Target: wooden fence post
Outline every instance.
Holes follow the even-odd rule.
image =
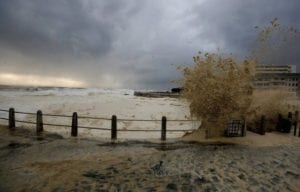
[[[111,127],[111,138],[112,140],[116,140],[117,138],[117,116],[115,115],[112,116]]]
[[[288,112],[288,126],[286,128],[286,132],[289,133],[290,133],[291,129],[292,129],[293,121],[292,122],[293,118],[292,112]]]
[[[299,111],[296,111],[295,113],[294,126],[294,136],[296,136],[296,135],[298,124]]]
[[[244,137],[246,136],[246,129],[247,131],[246,126],[247,128],[246,123],[246,118],[244,117],[242,118],[243,122],[241,134],[243,138]]]
[[[167,120],[165,116],[162,117],[162,121],[161,124],[162,122],[161,127],[161,140],[164,141],[166,140],[166,132]]]
[[[77,112],[74,112],[72,118],[72,123],[71,132],[71,136],[76,137],[77,137],[78,133],[78,117]]]
[[[280,114],[278,114],[278,121],[276,127],[276,131],[281,131],[282,121],[282,115]]]
[[[15,112],[14,108],[10,108],[9,111],[9,129],[11,129],[15,128]]]
[[[300,129],[299,127],[298,133],[298,137],[300,137]]]
[[[262,115],[260,125],[260,133],[261,135],[265,135],[265,115]]]
[[[37,111],[36,127],[36,133],[39,134],[42,132],[43,132],[43,124],[42,111],[40,110]]]

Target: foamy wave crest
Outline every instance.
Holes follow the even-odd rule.
[[[0,91],[0,95],[3,96],[23,96],[21,95],[28,96],[92,96],[108,94],[117,95],[129,95],[133,96],[134,92],[133,90],[126,89],[122,89],[92,88],[70,88],[50,87],[8,87],[10,88],[1,89]]]

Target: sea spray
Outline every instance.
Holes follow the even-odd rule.
[[[245,115],[251,103],[253,87],[252,84],[252,80],[254,76],[254,63],[250,60],[245,60],[240,62],[232,56],[212,54],[207,53],[203,54],[200,53],[194,57],[194,65],[190,67],[185,67],[183,70],[184,77],[183,82],[184,91],[183,96],[190,101],[190,109],[192,114],[201,118],[203,127],[204,125],[209,132],[209,136],[219,135],[222,131],[224,127],[223,126],[229,119],[236,115],[241,116]]]
[[[299,37],[299,30],[289,26],[286,30],[280,27],[277,17],[271,21],[269,25],[265,27],[258,33],[257,44],[250,56],[241,61],[231,55],[208,53],[200,53],[193,58],[194,65],[181,67],[178,69],[182,70],[183,76],[181,83],[184,89],[183,97],[187,99],[190,103],[190,108],[191,114],[202,120],[201,128],[206,129],[206,137],[217,136],[223,134],[226,124],[230,118],[244,118],[251,123],[257,121],[261,115],[265,115],[269,118],[275,119],[278,113],[287,113],[287,109],[284,102],[289,95],[287,90],[275,90],[255,91],[253,87],[253,81],[255,77],[255,66],[259,65],[271,60],[272,54],[279,51],[282,44],[286,44],[289,37]]]

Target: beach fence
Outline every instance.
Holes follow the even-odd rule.
[[[259,121],[255,122],[253,127],[249,126],[248,129],[249,130],[253,132],[257,133],[261,135],[265,135],[266,132],[274,131],[275,130],[279,132],[285,133],[289,133],[293,130],[293,135],[296,136],[300,137],[299,118],[299,111],[295,111],[294,114],[292,112],[288,112],[287,116],[285,118],[283,114],[278,114],[278,118],[276,119],[269,119],[264,115],[262,115]],[[298,135],[297,133],[298,130]]]
[[[16,128],[16,123],[21,123],[35,125],[36,127],[36,134],[39,135],[44,131],[44,126],[67,127],[71,129],[71,137],[78,137],[78,129],[87,129],[92,130],[111,131],[111,140],[116,140],[118,136],[118,132],[126,131],[127,132],[161,132],[161,138],[160,136],[161,141],[166,141],[167,137],[167,132],[191,132],[197,129],[167,129],[167,122],[195,122],[195,121],[199,122],[199,120],[179,119],[169,120],[164,116],[160,119],[153,120],[147,119],[118,119],[116,115],[114,115],[110,118],[87,116],[79,116],[76,111],[71,115],[44,114],[40,109],[36,113],[28,112],[17,111],[13,108],[9,108],[9,110],[1,109],[0,108],[0,112],[8,113],[8,117],[0,117],[0,119],[8,121],[8,128],[12,130]],[[118,122],[135,122],[133,121],[148,122],[161,122],[161,129],[118,129]],[[105,128],[101,127],[83,126],[78,124],[78,119],[91,119],[96,120],[111,121],[111,126]],[[43,122],[43,117],[66,118],[73,119],[70,125],[65,124],[61,124],[47,123]],[[17,114],[20,114],[36,116],[36,121],[27,121],[16,118]]]

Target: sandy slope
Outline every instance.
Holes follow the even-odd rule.
[[[113,145],[108,142],[73,138],[63,139],[58,135],[52,135],[46,134],[42,137],[35,137],[33,133],[20,129],[10,133],[5,127],[0,127],[0,191],[134,191],[297,191],[300,187],[300,146],[296,143],[290,143],[285,145],[264,147],[258,146],[228,145],[208,145],[177,142],[164,145],[144,142],[119,143]],[[250,140],[255,137],[248,134]]]

